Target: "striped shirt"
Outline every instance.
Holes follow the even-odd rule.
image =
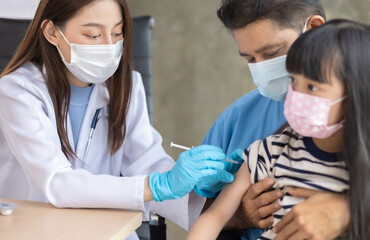
[[[244,151],[243,157],[249,169],[251,176],[251,182],[255,183],[265,178],[270,177],[275,180],[274,189],[279,188],[286,194],[279,200],[282,208],[273,214],[274,218],[274,226],[279,222],[284,215],[288,213],[293,206],[303,201],[303,198],[294,197],[290,195],[285,191],[285,187],[289,186],[300,187],[317,190],[335,193],[345,193],[349,187],[349,179],[348,170],[344,162],[338,159],[337,154],[325,152],[316,147],[311,138],[303,137],[288,127],[280,134],[270,136],[265,139],[254,142],[249,148]],[[275,235],[272,231],[272,227],[266,229],[259,239],[273,239]]]

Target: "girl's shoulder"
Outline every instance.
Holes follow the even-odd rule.
[[[270,141],[277,141],[282,143],[286,143],[298,141],[302,140],[303,138],[301,135],[296,132],[289,126],[288,126],[281,131],[281,132],[268,136],[266,139]]]
[[[263,152],[267,152],[266,156],[267,155],[278,155],[286,151],[287,148],[300,148],[304,147],[303,137],[297,133],[289,126],[288,126],[279,133],[274,134],[269,136],[262,140],[259,140],[254,143],[249,147],[252,148],[259,148],[260,150],[263,149]]]
[[[262,164],[267,171],[273,166],[279,157],[289,155],[293,151],[304,149],[303,137],[297,133],[290,127],[287,127],[279,133],[269,136],[262,140],[258,140],[250,145],[244,152],[243,158],[247,163],[250,169],[254,169],[256,164]]]

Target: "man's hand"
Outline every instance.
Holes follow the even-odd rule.
[[[281,208],[281,207],[277,200],[283,196],[283,192],[278,189],[273,191],[262,193],[267,190],[274,184],[274,180],[270,178],[266,178],[250,187],[245,194],[242,199],[241,207],[238,210],[234,216],[230,221],[225,227],[225,229],[235,228],[242,229],[253,228],[251,227],[260,228],[265,228],[271,226],[273,223],[273,219],[272,214]]]
[[[288,193],[294,196],[307,198],[307,200],[293,207],[291,211],[286,215],[282,219],[274,228],[273,231],[278,235],[273,239],[278,240],[312,239],[316,240],[327,239],[334,239],[341,235],[347,229],[350,219],[350,212],[345,195],[319,192],[311,190],[299,188],[294,188],[288,187]]]

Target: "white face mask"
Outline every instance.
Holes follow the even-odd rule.
[[[289,85],[291,81],[290,74],[286,70],[286,62],[287,54],[282,56],[278,57],[257,63],[249,63],[248,65],[250,69],[254,83],[256,84],[259,90],[261,95],[272,99],[276,101],[283,101],[285,100]],[[303,29],[303,33],[305,33],[308,22],[310,18],[307,18]]]
[[[261,95],[272,99],[276,101],[284,101],[288,87],[291,81],[290,74],[286,70],[285,64],[287,55],[282,56],[278,57],[257,63],[252,63],[248,64],[251,72],[254,83],[256,84],[259,90]]]
[[[69,63],[65,60],[61,52],[57,46],[57,48],[67,69],[76,77],[80,80],[87,83],[91,83],[95,84],[104,82],[114,74],[118,67],[122,56],[123,47],[123,43],[124,39],[119,41],[114,44],[104,45],[82,45],[71,43],[68,41],[60,29],[58,28],[59,31],[65,40],[71,47],[71,59]]]

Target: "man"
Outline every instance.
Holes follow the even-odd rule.
[[[223,0],[218,11],[218,16],[225,26],[233,35],[238,46],[240,56],[247,60],[254,81],[259,89],[247,94],[227,108],[214,123],[204,140],[202,144],[210,144],[218,146],[223,149],[226,154],[230,154],[236,148],[246,148],[257,139],[262,139],[272,134],[286,122],[283,113],[283,103],[290,80],[289,75],[285,69],[285,57],[292,43],[304,32],[325,23],[325,13],[319,0]],[[320,193],[304,189],[289,189],[290,194],[307,198],[306,201],[294,207],[292,211],[284,217],[276,227],[277,235],[276,239],[330,239],[335,238],[344,232],[349,222],[349,212],[344,195]],[[274,183],[272,179],[266,179],[250,187],[244,196],[242,206],[238,212],[226,227],[230,229],[263,228],[271,226],[274,220],[271,214],[280,208],[278,200],[283,194],[279,189],[266,192]],[[262,229],[248,229],[242,234],[244,239],[257,239],[262,232]]]

